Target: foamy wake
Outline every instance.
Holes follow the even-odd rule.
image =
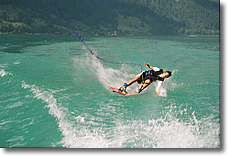
[[[190,117],[190,121],[182,121],[172,116],[170,112],[168,112],[165,116],[160,118],[156,120],[153,119],[148,121],[149,125],[151,127],[153,134],[158,139],[155,139],[156,143],[156,147],[161,148],[215,148],[219,147],[220,143],[219,138],[220,131],[219,130],[219,124],[216,123],[211,127],[207,125],[211,123],[211,117],[200,120],[197,120],[195,114],[194,115],[195,112],[192,113]]]
[[[100,60],[95,57],[92,56],[87,54],[85,58],[81,59],[82,58],[74,58],[75,66],[81,65],[79,66],[83,69],[86,68],[86,70],[90,70],[92,72],[105,88],[108,86],[117,87],[119,87],[123,85],[123,83],[127,82],[133,78],[135,78],[135,74],[131,74],[134,72],[135,72],[133,67],[130,67],[126,65],[122,65],[121,69],[115,69],[107,67],[103,67],[105,66],[100,62]]]
[[[7,75],[14,75],[12,73],[8,72],[7,72],[3,69],[1,70],[0,71],[0,76],[3,77]]]
[[[103,138],[103,136],[99,134],[95,128],[93,132],[85,127],[87,126],[80,127],[75,126],[75,122],[71,122],[68,118],[68,109],[63,107],[60,102],[59,104],[56,99],[50,90],[49,91],[45,91],[45,90],[34,85],[25,84],[27,83],[23,81],[22,82],[22,88],[26,89],[30,89],[34,96],[34,98],[43,100],[46,104],[47,103],[46,107],[49,108],[49,114],[53,115],[57,120],[58,122],[58,126],[61,132],[62,132],[63,138],[61,142],[58,143],[61,144],[65,147],[72,148],[76,147],[85,148],[90,148],[95,147],[97,148],[102,147],[106,147],[106,142]],[[80,117],[76,118],[74,119],[79,123],[83,121],[83,118],[79,116]]]
[[[47,104],[46,107],[49,108],[49,114],[53,115],[57,119],[59,128],[63,137],[59,143],[64,147],[73,148],[122,148],[126,147],[145,148],[216,148],[220,147],[220,142],[219,137],[220,133],[219,122],[212,122],[213,118],[212,116],[198,120],[197,119],[194,112],[189,115],[188,121],[183,121],[173,116],[171,110],[166,113],[165,116],[161,115],[160,119],[138,120],[128,120],[116,119],[115,125],[106,127],[102,122],[102,118],[93,116],[87,113],[81,114],[75,117],[70,113],[68,109],[62,106],[53,95],[55,91],[48,90],[47,91],[34,85],[30,85],[23,81],[22,84],[22,88],[30,90],[36,99],[40,99]],[[94,122],[94,120],[99,120],[101,123]]]

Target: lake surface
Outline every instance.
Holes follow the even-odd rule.
[[[86,44],[101,58],[112,62],[121,63],[129,62],[143,65],[127,64],[115,64],[103,61],[90,54],[86,47],[73,36],[46,36],[24,35],[0,35],[0,147],[49,147],[84,148],[92,147],[99,148],[220,148],[220,47],[219,38],[195,37],[174,37],[170,36],[162,37],[83,37]],[[131,96],[123,96],[111,91],[107,86],[119,87],[135,77],[142,70],[149,70],[143,64],[144,62],[163,69],[172,71],[172,76],[164,81],[161,91],[162,96],[158,96],[155,91],[157,82],[153,83],[139,95]],[[127,89],[133,91],[139,87],[137,83]]]

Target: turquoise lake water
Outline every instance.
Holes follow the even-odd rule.
[[[220,47],[219,38],[193,37],[89,37],[83,37],[87,45],[98,55],[107,60],[117,62],[131,62],[141,64],[144,70],[148,69],[142,64],[145,62],[153,66],[172,71],[172,76],[164,81],[161,91],[162,96],[157,96],[155,91],[156,83],[152,84],[139,95],[131,96],[123,96],[112,92],[107,86],[119,87],[136,76],[141,70],[140,65],[112,64],[101,61],[89,53],[87,49],[73,36],[0,35],[0,147],[49,147],[82,148],[92,147],[99,148],[220,148]],[[127,89],[133,91],[139,86],[135,84]]]

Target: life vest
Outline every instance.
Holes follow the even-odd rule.
[[[161,69],[158,71],[150,70],[146,71],[145,70],[141,76],[141,78],[143,82],[148,79],[152,80],[151,81],[151,82],[154,81],[159,80],[160,81],[164,81],[164,78],[161,78],[159,75],[163,73],[163,70]]]

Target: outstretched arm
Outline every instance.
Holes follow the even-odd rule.
[[[153,66],[150,65],[144,62],[144,65],[149,68],[153,70]]]
[[[157,67],[154,67],[144,62],[144,65],[149,68],[155,71],[160,71],[160,69],[162,73],[163,71],[163,70]]]

